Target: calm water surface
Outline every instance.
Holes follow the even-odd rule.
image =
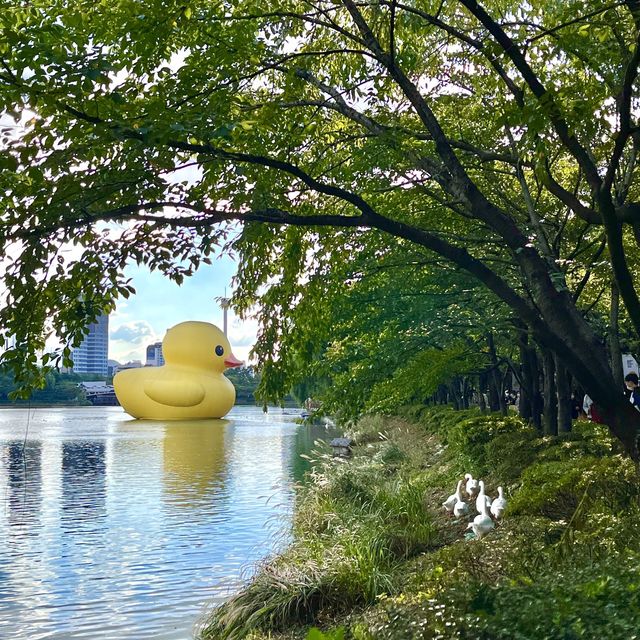
[[[186,422],[134,421],[118,407],[46,409],[0,409],[0,635],[3,640],[73,639],[136,640],[185,640],[193,637],[193,628],[205,610],[237,589],[255,562],[286,542],[295,482],[299,480],[305,468],[299,453],[309,452],[315,438],[328,435],[322,429],[295,425],[296,411],[271,410],[267,415],[255,407],[235,407],[225,420]]]

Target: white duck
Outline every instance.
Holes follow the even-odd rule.
[[[494,528],[494,523],[489,514],[486,502],[482,503],[483,508],[481,513],[474,518],[473,522],[468,525],[467,529],[472,529],[474,534],[477,539],[481,538]]]
[[[469,506],[466,501],[460,500],[454,505],[454,509],[453,511],[454,517],[459,518],[469,513]]]
[[[484,483],[481,479],[478,483],[480,488],[480,490],[476,498],[476,509],[478,513],[483,514],[483,504],[488,510],[491,506],[492,502],[490,498],[485,494],[485,487]]]
[[[500,520],[505,510],[507,505],[507,500],[504,498],[503,489],[500,485],[498,488],[498,497],[491,503],[490,511],[493,516],[496,520]]]
[[[453,513],[456,503],[462,502],[462,498],[461,489],[463,481],[461,479],[457,485],[456,492],[448,497],[446,501],[442,503],[442,505],[448,513]]]
[[[478,488],[478,481],[473,478],[471,474],[468,473],[464,475],[466,482],[465,489],[467,494],[471,497],[477,496]]]

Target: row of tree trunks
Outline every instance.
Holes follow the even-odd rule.
[[[493,334],[489,333],[486,338],[490,366],[473,381],[467,376],[456,377],[447,385],[442,385],[430,400],[437,404],[453,404],[455,409],[464,409],[469,407],[473,398],[482,411],[499,412],[506,416],[508,412],[506,393],[509,388],[507,381],[513,372],[520,385],[518,408],[519,416],[531,423],[541,434],[553,436],[570,432],[572,427],[574,396],[581,407],[584,393],[570,373],[561,358],[551,350],[537,345],[532,341],[525,325],[517,323],[517,341],[520,363],[505,367],[498,357]],[[622,365],[618,335],[618,312],[619,298],[613,286],[610,323],[613,329],[608,333],[610,364],[616,378],[622,383]],[[616,412],[605,409],[605,417],[611,424],[612,430],[624,428],[621,423],[637,417],[628,411]],[[572,385],[576,387],[572,397]]]
[[[529,339],[527,331],[521,325],[518,340],[520,366],[512,370],[520,384],[518,411],[520,416],[531,423],[539,432],[548,435],[555,435],[570,432],[572,425],[572,413],[571,376],[561,359],[549,349],[537,349]],[[506,384],[509,374],[508,368],[502,374],[492,335],[487,335],[487,342],[491,367],[479,375],[478,381],[480,409],[507,414],[507,405],[505,396]],[[575,395],[582,401],[582,393],[579,389]]]

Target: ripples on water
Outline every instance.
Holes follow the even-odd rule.
[[[305,469],[299,455],[308,451],[315,438],[329,435],[322,429],[296,425],[294,411],[270,410],[269,415],[254,407],[235,407],[226,420],[187,422],[132,421],[120,408],[93,407],[72,409],[0,409],[0,637],[4,640],[74,639],[129,640],[184,640],[192,638],[193,626],[205,607],[221,601],[237,588],[253,562],[267,555],[286,540],[295,483]]]

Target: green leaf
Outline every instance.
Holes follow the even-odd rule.
[[[110,99],[115,103],[118,104],[125,104],[126,102],[125,98],[119,92],[115,91],[109,94]]]

